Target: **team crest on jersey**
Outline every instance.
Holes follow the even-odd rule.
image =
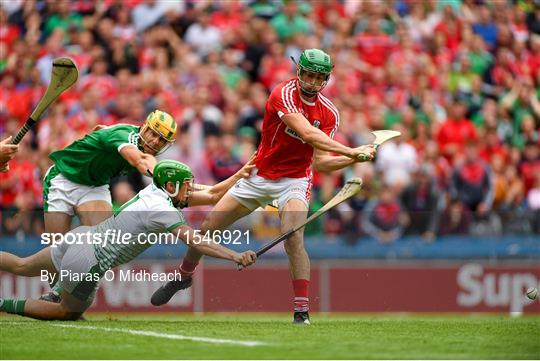
[[[315,127],[319,129],[320,129],[320,124],[321,124],[319,120],[314,120],[313,125]]]

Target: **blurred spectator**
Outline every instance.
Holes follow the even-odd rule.
[[[536,127],[534,117],[529,114],[525,114],[522,119],[521,124],[521,128],[519,133],[515,134],[512,140],[512,144],[518,148],[523,149],[527,143],[531,144],[538,143],[540,139],[540,130]]]
[[[269,90],[273,88],[276,84],[290,76],[292,66],[291,61],[284,56],[284,45],[277,43],[270,45],[269,53],[262,58],[259,73],[259,78],[262,84]]]
[[[467,112],[466,114],[467,118],[471,119],[480,111],[483,104],[486,100],[486,96],[483,89],[483,84],[480,76],[477,75],[472,77],[471,90],[467,92],[462,95],[467,105]]]
[[[430,165],[427,164],[422,166],[415,172],[411,183],[404,190],[401,195],[401,203],[407,213],[407,226],[405,230],[405,234],[420,235],[427,242],[433,241],[438,231],[439,219],[443,198],[434,180],[433,176],[434,170]]]
[[[440,155],[438,146],[436,142],[430,139],[425,146],[424,151],[420,160],[419,165],[424,163],[432,165],[434,168],[434,177],[438,186],[440,190],[447,190],[449,187],[449,181],[452,169],[450,164],[445,158]]]
[[[336,66],[324,91],[340,110],[341,125],[336,138],[357,146],[371,141],[370,130],[398,128],[405,136],[380,148],[375,170],[372,164],[355,165],[340,175],[314,175],[313,209],[321,206],[345,178],[358,175],[365,179],[362,194],[320,220],[310,231],[347,235],[345,242],[354,244],[361,233],[359,218],[369,199],[376,203],[379,183],[393,184],[394,199],[406,184],[404,206],[409,211],[423,202],[425,187],[409,180],[418,167],[433,167],[433,182],[442,198],[461,195],[469,207],[453,199],[442,215],[453,221],[441,223],[440,233],[485,234],[488,227],[497,227],[495,212],[500,213],[503,232],[529,233],[520,220],[531,220],[532,229],[538,230],[540,222],[536,199],[540,169],[539,131],[540,127],[540,9],[533,1],[410,1],[386,2],[321,0],[316,2],[296,1],[221,1],[111,0],[59,1],[11,0],[0,4],[0,134],[15,135],[49,84],[52,60],[62,55],[73,58],[80,72],[79,83],[64,93],[26,137],[25,160],[15,159],[17,172],[26,182],[44,174],[50,163],[47,154],[66,145],[97,124],[126,123],[140,125],[146,113],[158,107],[173,114],[182,130],[176,145],[160,157],[179,159],[191,165],[199,183],[213,184],[244,162],[258,145],[267,94],[277,82],[295,76],[295,67],[289,56],[296,58],[303,48],[322,47],[333,57]],[[40,206],[34,191],[4,188],[1,207],[14,207],[8,222],[13,231],[18,226],[38,230],[20,216],[17,206]],[[490,191],[485,179],[489,163],[493,169],[493,211],[471,218],[470,203],[484,204]],[[481,160],[467,161],[466,143],[474,141]],[[143,185],[140,179],[127,179],[135,192]],[[28,192],[17,201],[9,200],[11,192]],[[0,185],[11,184],[11,174]]]
[[[281,41],[286,41],[298,33],[308,33],[310,30],[310,25],[307,19],[299,13],[298,5],[296,0],[285,0],[284,4],[281,12],[272,18],[271,23]]]
[[[377,153],[376,162],[377,169],[384,175],[384,181],[387,185],[403,187],[410,183],[410,176],[417,166],[417,156],[415,148],[407,142],[409,139],[408,134],[408,130],[400,125],[398,125],[393,129],[401,131],[402,135],[389,142],[381,145]]]
[[[478,22],[473,24],[473,28],[474,32],[480,35],[484,40],[490,49],[493,49],[496,45],[498,33],[497,26],[493,21],[491,12],[487,4],[479,7],[479,15]]]
[[[129,42],[135,40],[136,34],[137,36],[135,26],[131,22],[131,14],[129,10],[126,6],[121,6],[117,11],[114,17],[116,21],[116,23],[113,28],[113,35],[118,38],[124,41]]]
[[[39,146],[38,148],[44,158],[48,160],[48,155],[53,152],[62,149],[73,142],[77,138],[75,129],[66,126],[67,124],[67,110],[65,104],[59,102],[51,106],[47,117],[39,122],[37,134],[37,138]]]
[[[426,14],[426,8],[425,4],[418,2],[412,2],[411,5],[410,12],[406,17],[405,15],[404,21],[408,29],[410,35],[415,42],[419,43],[428,38],[432,36],[435,27],[438,20],[438,14],[433,12],[433,13]]]
[[[540,119],[540,101],[533,86],[531,78],[525,78],[519,81],[514,81],[512,88],[506,95],[502,97],[500,101],[502,107],[509,111],[512,118],[513,137],[520,133],[521,127],[524,117],[528,114],[536,117]]]
[[[526,234],[531,232],[531,226],[529,223],[529,216],[524,210],[523,206],[526,195],[524,187],[524,182],[520,178],[516,168],[512,165],[507,165],[505,170],[504,177],[505,182],[504,197],[501,204],[499,206],[499,213],[502,219],[504,226],[504,232],[508,234]]]
[[[472,45],[470,50],[468,54],[471,70],[480,77],[480,81],[482,79],[492,65],[494,60],[492,55],[487,51],[485,43],[482,37],[478,36],[474,36],[472,41]]]
[[[277,3],[273,1],[269,0],[256,0],[250,3],[250,7],[256,16],[269,20],[273,18],[278,12]]]
[[[50,84],[50,79],[52,67],[52,61],[63,53],[62,43],[63,31],[59,29],[52,33],[47,39],[46,44],[44,51],[42,55],[37,62],[36,66],[39,70],[42,83],[46,84]]]
[[[482,145],[479,150],[479,154],[483,160],[489,163],[493,156],[497,155],[501,157],[504,162],[509,158],[509,152],[508,148],[499,138],[496,129],[492,128],[488,128],[484,136],[484,141]]]
[[[227,86],[233,89],[235,89],[239,82],[246,79],[247,75],[244,70],[239,67],[240,60],[238,56],[239,54],[230,48],[223,51],[223,63],[220,67],[219,71],[223,82]]]
[[[519,165],[519,171],[525,185],[525,191],[526,193],[532,188],[535,181],[535,177],[540,173],[540,145],[537,140],[536,142],[530,140],[525,146],[523,153],[523,158]]]
[[[451,106],[449,119],[446,120],[439,130],[437,137],[437,141],[442,154],[452,163],[456,161],[456,157],[463,153],[465,144],[468,141],[477,139],[477,134],[476,130],[469,119],[465,118],[466,110],[466,105],[462,98],[457,98]]]
[[[445,46],[449,49],[451,53],[455,54],[459,47],[461,39],[462,31],[462,23],[450,5],[444,5],[442,16],[439,22],[435,27],[435,31],[442,34],[445,40]],[[446,3],[440,2],[439,4],[442,5]]]
[[[117,93],[117,79],[111,75],[107,73],[107,62],[102,58],[98,59],[95,59],[91,67],[91,72],[81,77],[76,86],[78,87],[81,92],[94,91],[97,93],[98,103],[101,106],[105,106],[109,100],[113,98]]]
[[[527,25],[529,31],[536,34],[540,34],[540,7],[536,6],[533,11],[528,12],[526,19]]]
[[[367,204],[362,213],[362,227],[363,231],[383,244],[393,243],[402,236],[404,225],[403,210],[394,190],[386,185],[381,191],[379,198],[370,200]]]
[[[197,93],[193,95],[194,99],[192,105],[184,110],[183,115],[183,121],[188,131],[190,138],[190,144],[193,151],[204,151],[204,139],[206,136],[219,134],[219,125],[222,120],[223,114],[220,109],[215,106],[208,103],[209,94],[205,89],[201,89]]]
[[[221,48],[220,38],[222,37],[220,30],[215,26],[210,23],[210,17],[208,11],[203,11],[198,18],[196,22],[189,26],[185,34],[185,39],[186,43],[193,47],[201,58],[203,58],[211,52]]]
[[[147,0],[143,0],[142,2],[133,8],[132,16],[135,29],[139,32],[141,32],[155,24],[169,11],[181,12],[183,9],[184,1],[169,1]]]
[[[207,154],[211,172],[214,178],[219,182],[223,181],[231,176],[241,168],[243,164],[233,153],[233,149],[235,140],[234,136],[229,135],[218,136],[217,143],[218,141],[218,146],[215,151]]]
[[[234,29],[240,26],[245,20],[243,5],[239,0],[232,0],[226,1],[220,3],[218,8],[211,16],[211,23],[222,31]]]
[[[487,126],[492,127],[497,127],[498,120],[497,117],[497,104],[495,100],[487,98],[483,102],[480,110],[473,115],[472,115],[471,119],[477,128],[482,128]]]
[[[189,165],[191,167],[196,183],[211,185],[216,183],[207,164],[207,160],[206,153],[198,150],[193,150],[190,143],[191,136],[190,138],[189,128],[185,125],[180,128],[177,140],[174,145],[164,152],[160,157],[160,159],[174,159]]]
[[[478,157],[478,147],[475,141],[469,141],[465,148],[465,158],[455,166],[452,174],[451,195],[455,198],[459,199],[468,208],[479,216],[485,216],[491,209],[493,198],[493,184],[491,170],[488,164]]]
[[[71,12],[70,9],[70,0],[60,0],[55,2],[51,2],[54,10],[54,14],[48,18],[48,19],[45,23],[44,31],[46,36],[50,35],[57,29],[62,29],[64,34],[68,32],[69,30],[74,29],[78,31],[82,30],[83,26],[83,17],[79,13]]]
[[[4,7],[4,3],[0,10],[0,43],[4,43],[9,48],[11,48],[12,44],[20,37],[20,32],[19,28],[15,25],[8,22],[8,15]],[[2,58],[4,58],[6,53],[3,53]]]
[[[473,80],[475,77],[475,73],[472,71],[469,57],[465,55],[461,55],[458,62],[454,65],[454,69],[450,72],[448,83],[448,90],[453,93],[455,92],[464,93],[472,93]],[[461,99],[463,102],[464,98]]]
[[[440,220],[440,226],[439,235],[465,235],[469,234],[472,218],[472,214],[468,207],[463,204],[459,199],[453,198],[449,203],[445,210],[442,214]]]
[[[392,47],[394,46],[394,42],[390,36],[380,30],[380,24],[381,20],[380,17],[375,14],[369,14],[368,19],[367,26],[364,32],[357,35],[356,43],[358,56],[360,60],[364,62],[369,67],[366,69],[369,73],[370,66],[379,67],[384,65]]]

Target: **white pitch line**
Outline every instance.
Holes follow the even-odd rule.
[[[53,326],[68,328],[94,330],[125,333],[135,335],[169,339],[182,340],[186,340],[212,343],[237,345],[250,347],[267,345],[266,343],[257,341],[247,341],[213,338],[203,337],[187,336],[176,334],[161,333],[150,331],[142,331],[126,329],[90,326],[84,326],[64,324],[53,324]]]

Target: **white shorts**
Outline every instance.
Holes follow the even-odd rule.
[[[58,281],[63,290],[82,301],[87,301],[91,302],[94,298],[99,285],[99,280],[102,276],[100,272],[99,265],[94,253],[94,245],[86,242],[86,237],[82,237],[83,244],[69,244],[64,242],[59,244],[55,247],[51,246],[51,255],[52,261],[57,271]],[[74,234],[85,233],[91,228],[87,226],[80,226],[67,233]]]
[[[275,180],[266,179],[255,174],[249,178],[240,180],[227,192],[240,203],[247,208],[252,211],[259,207],[264,207],[277,198],[278,206],[280,212],[289,200],[294,199],[299,199],[306,205],[306,209],[309,209],[309,203],[311,192],[311,188],[312,184],[310,178],[282,178]]]
[[[109,189],[109,185],[97,186],[89,186],[76,183],[69,180],[60,173],[57,168],[53,165],[47,172],[44,178],[43,191],[43,204],[45,212],[61,212],[73,216],[76,207],[87,202],[100,200],[112,205],[111,195]]]

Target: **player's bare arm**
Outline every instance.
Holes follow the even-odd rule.
[[[315,171],[322,172],[330,172],[342,169],[347,167],[357,162],[360,162],[360,160],[350,158],[346,156],[333,156],[326,152],[319,149],[314,149],[313,163],[313,167]],[[374,156],[375,149],[373,145],[367,145],[356,148],[368,155],[369,153],[371,161],[373,154]],[[361,161],[367,161],[367,159]]]
[[[121,149],[119,153],[125,159],[142,174],[148,176],[148,170],[152,171],[156,165],[157,161],[154,156],[144,153],[139,150],[134,146],[126,146]]]
[[[306,118],[301,113],[291,113],[285,115],[281,118],[283,122],[297,133],[302,139],[304,141],[312,146],[316,149],[340,154],[349,158],[356,159],[360,156],[373,157],[368,150],[364,148],[350,148],[332,139],[318,128],[312,126]]]
[[[162,189],[170,197],[174,207],[184,207],[189,204],[189,200],[193,194],[193,175],[191,169],[186,165],[179,162],[168,160],[162,160],[156,165],[154,175],[154,184]],[[255,261],[256,257],[255,253],[250,251],[240,254],[218,244],[212,239],[206,237],[206,234],[201,235],[199,231],[196,231],[184,223],[169,227],[166,227],[176,236],[189,246],[198,252],[213,257],[230,260],[242,265],[246,264],[250,265]]]
[[[248,251],[241,253],[236,252],[220,245],[208,237],[203,237],[191,227],[186,225],[181,225],[173,230],[172,232],[175,236],[179,235],[179,237],[185,244],[203,254],[209,256],[216,258],[219,258],[232,261],[245,267],[252,265],[256,260],[256,254],[252,251]]]
[[[219,183],[207,189],[199,191],[193,193],[189,199],[188,206],[215,205],[235,183],[242,178],[248,178],[255,166],[253,162],[255,157],[253,155],[248,162],[238,171],[234,175]]]

